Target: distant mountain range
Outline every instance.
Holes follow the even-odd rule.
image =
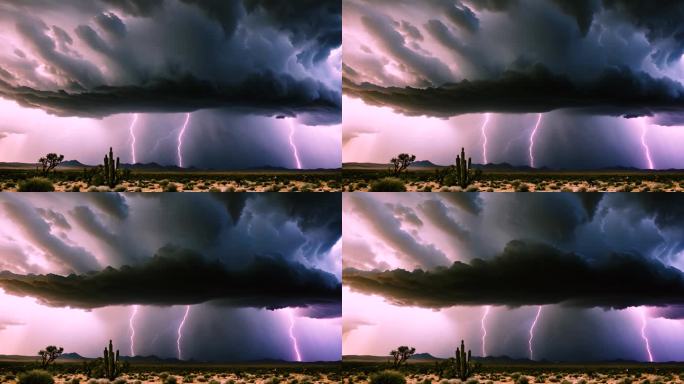
[[[181,171],[190,172],[199,172],[203,171],[210,172],[241,171],[259,171],[282,172],[311,172],[335,170],[322,168],[310,169],[296,169],[266,165],[258,167],[253,167],[229,169],[200,168],[194,167],[181,167],[174,165],[163,165],[153,162],[149,163],[134,163],[136,164],[121,163],[120,166],[127,169],[143,171],[166,172],[177,172]],[[0,169],[36,169],[36,163],[6,162],[0,162]],[[92,165],[84,164],[76,160],[69,160],[61,162],[57,169],[79,169],[96,167],[98,165]]]
[[[506,163],[501,163],[495,164],[491,163],[485,164],[477,164],[473,163],[472,167],[476,169],[480,169],[484,171],[507,172],[528,172],[532,171],[547,172],[551,171],[566,172],[576,172],[580,171],[603,172],[609,171],[620,172],[684,172],[684,170],[679,169],[653,170],[646,170],[634,167],[624,167],[620,166],[586,169],[572,169],[543,167],[539,168],[533,168],[527,165],[517,166]],[[366,162],[349,162],[343,164],[343,169],[375,170],[388,169],[389,164]],[[428,160],[420,160],[414,162],[409,166],[408,170],[424,170],[445,168],[449,166],[436,164]]]
[[[195,363],[210,364],[252,364],[256,365],[267,364],[302,364],[302,363],[284,360],[274,359],[264,359],[244,361],[215,361],[179,360],[175,358],[162,358],[152,355],[148,356],[120,356],[120,360],[128,361],[132,363],[169,365],[172,364],[191,364]],[[7,355],[0,355],[0,362],[34,362],[39,361],[39,356]],[[90,360],[94,360],[96,358],[84,357],[77,353],[63,353],[57,360],[57,362],[78,362]],[[306,362],[311,364],[322,363],[336,363],[332,362],[318,361],[320,362]]]

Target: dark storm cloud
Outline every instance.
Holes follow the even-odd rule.
[[[440,193],[438,196],[448,203],[459,209],[467,212],[474,215],[478,215],[482,211],[482,207],[483,203],[478,193]]]
[[[596,213],[599,205],[604,195],[600,193],[585,193],[579,192],[572,195],[576,197],[580,200],[581,204],[585,211],[590,222],[593,219]]]
[[[658,308],[653,308],[649,309],[649,313],[651,316],[660,317],[668,319],[678,319],[676,320],[684,319],[684,305],[676,305],[672,306]]]
[[[668,78],[656,79],[643,72],[635,72],[625,67],[607,69],[592,81],[582,83],[570,80],[567,76],[552,73],[541,64],[528,71],[507,71],[497,79],[463,81],[436,87],[421,88],[403,87],[384,87],[367,83],[357,84],[345,78],[342,86],[346,95],[363,99],[368,105],[392,107],[396,112],[410,116],[426,115],[446,118],[461,114],[481,112],[514,113],[540,113],[560,109],[576,109],[586,113],[603,114],[628,117],[647,116],[662,112],[673,112],[684,113],[684,87],[679,83]]]
[[[109,215],[119,219],[123,219],[127,217],[129,208],[124,194],[118,193],[100,193],[88,195],[87,200],[100,210]]]
[[[164,5],[165,0],[100,0],[104,3],[112,6],[131,15],[135,16],[150,17],[153,13]]]
[[[367,197],[353,194],[348,199],[353,203],[355,207],[354,211],[368,222],[374,229],[379,237],[390,246],[400,253],[411,259],[412,262],[422,267],[431,268],[442,265],[448,265],[449,261],[445,254],[432,244],[425,244],[421,243],[412,235],[401,228],[401,222],[390,210]]]
[[[466,240],[470,238],[470,231],[462,224],[449,215],[447,207],[440,201],[436,200],[428,200],[418,205],[424,215],[438,228],[449,235],[459,240]]]
[[[259,256],[239,269],[228,269],[219,261],[207,261],[201,256],[191,251],[164,246],[157,254],[144,264],[116,269],[109,267],[101,271],[88,274],[62,276],[56,275],[20,275],[5,271],[0,273],[0,285],[7,294],[35,297],[43,304],[55,307],[69,307],[89,309],[113,305],[126,305],[133,304],[167,306],[181,304],[187,305],[208,302],[235,307],[275,308],[340,304],[341,298],[341,285],[334,276],[321,270],[308,268],[300,264],[287,261],[279,256]]]
[[[114,13],[103,13],[96,16],[95,20],[98,26],[111,35],[120,38],[125,36],[126,32],[126,27],[122,20]]]
[[[52,227],[49,222],[42,218],[40,212],[27,204],[18,200],[11,200],[3,203],[0,207],[0,211],[13,221],[18,228],[22,230],[27,238],[43,251],[47,259],[67,270],[71,272],[82,273],[99,269],[99,264],[96,258],[88,251],[81,247],[67,243],[58,236],[52,233]]]
[[[631,306],[664,306],[684,303],[684,274],[677,269],[635,254],[611,253],[601,258],[587,259],[573,253],[565,253],[548,245],[518,241],[511,241],[500,255],[490,260],[475,259],[469,264],[457,262],[450,266],[425,271],[421,270],[408,271],[401,269],[382,272],[344,269],[343,283],[354,290],[364,293],[381,295],[394,305],[442,308],[463,305],[499,305],[512,306],[558,304],[581,307],[600,307],[621,309]]]
[[[27,47],[21,47],[39,57],[54,76],[52,80],[44,78],[38,84],[32,79],[38,77],[37,66],[16,78],[20,63],[12,63],[13,68],[2,68],[15,77],[0,84],[0,96],[12,99],[24,106],[38,108],[59,116],[101,117],[113,114],[132,112],[189,112],[201,109],[226,108],[266,116],[300,116],[311,125],[340,123],[341,94],[334,64],[326,62],[332,50],[341,46],[341,5],[339,1],[304,1],[296,2],[193,0],[140,1],[134,0],[99,0],[79,8],[82,2],[66,1],[55,4],[44,2],[9,2],[5,8],[17,15],[16,29]],[[55,25],[50,35],[48,25],[55,13],[65,20],[84,23],[74,28],[76,35],[89,49],[76,51],[72,39],[65,29]],[[109,69],[103,74],[95,60],[105,58]],[[166,37],[160,44],[154,36]],[[24,58],[21,66],[30,59]]]
[[[667,0],[659,1],[657,6],[653,6],[653,3],[646,1],[620,0],[603,0],[604,6],[643,30],[649,41],[654,44],[662,40],[669,40],[670,44],[657,48],[652,57],[661,66],[671,64],[679,60],[684,52],[684,27],[681,22],[684,17],[684,4],[677,0]]]
[[[261,197],[254,201],[255,206],[263,208],[263,214],[278,214],[282,217],[295,222],[300,229],[310,237],[316,239],[312,247],[305,250],[313,254],[322,254],[330,250],[342,235],[342,219],[340,214],[342,207],[341,194],[329,194],[314,201],[306,194],[267,194],[267,196]]]
[[[288,1],[254,0],[244,0],[248,11],[262,10],[266,11],[269,21],[288,34],[295,43],[309,40],[315,42],[312,46],[302,51],[298,56],[299,60],[304,63],[311,62],[315,63],[323,60],[329,55],[331,50],[342,45],[342,2],[338,0],[310,0]]]
[[[325,115],[339,113],[341,100],[335,90],[331,90],[321,83],[311,79],[300,82],[287,74],[277,75],[269,70],[262,73],[255,74],[234,86],[222,88],[209,82],[200,80],[191,76],[175,79],[158,79],[145,85],[117,86],[98,86],[87,91],[73,92],[39,90],[24,86],[15,87],[4,81],[0,81],[0,96],[12,99],[21,105],[27,107],[38,107],[59,116],[101,117],[117,113],[134,112],[190,112],[200,109],[234,108],[272,116],[279,115],[294,116],[300,113],[305,114],[321,113]],[[82,33],[91,36],[87,39],[101,48],[97,39],[85,28]]]
[[[575,18],[578,27],[583,37],[586,36],[593,21],[594,15],[600,8],[599,0],[552,0],[562,11]]]
[[[71,229],[70,225],[62,214],[51,209],[37,208],[36,210],[45,220],[49,222],[53,225],[61,229]]]
[[[19,34],[27,43],[36,54],[58,72],[69,78],[72,83],[72,87],[76,89],[83,89],[99,85],[104,83],[104,79],[102,74],[96,66],[90,62],[81,58],[66,54],[58,51],[55,41],[51,37],[46,34],[48,27],[42,20],[33,18],[27,16],[22,19],[18,20],[16,24],[16,29]],[[0,82],[0,95],[13,99],[10,89],[14,88],[23,88],[21,87],[14,87],[9,84],[4,82]],[[16,101],[21,103],[21,99]]]
[[[401,34],[395,30],[391,20],[386,16],[377,13],[373,13],[367,16],[362,16],[361,21],[364,26],[373,34],[379,37],[379,44],[394,56],[400,59],[409,70],[423,76],[422,81],[426,84],[442,84],[448,82],[453,76],[449,68],[442,62],[439,59],[416,52],[405,45],[405,40]],[[342,89],[347,93],[346,84]]]
[[[622,194],[609,195],[604,198],[608,202],[607,206],[613,209],[617,209],[622,211],[624,216],[636,219],[652,218],[655,224],[660,228],[679,229],[684,221],[684,205],[681,198],[667,194],[660,193],[655,195],[649,194],[645,194],[637,199],[631,198]]]

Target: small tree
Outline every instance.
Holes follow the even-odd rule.
[[[48,346],[43,350],[39,350],[38,354],[41,358],[41,367],[46,368],[52,363],[63,353],[64,349],[63,347],[52,346]]]
[[[55,169],[64,159],[64,155],[59,155],[55,153],[49,153],[44,157],[42,157],[38,160],[42,167],[42,173],[45,177],[51,171]]]
[[[390,159],[391,165],[389,170],[390,174],[394,176],[398,176],[409,167],[408,166],[415,161],[416,157],[415,155],[410,155],[406,153],[401,153],[397,157]]]
[[[396,368],[405,363],[415,352],[415,348],[406,346],[399,346],[396,350],[392,350],[390,353],[394,360],[392,365]]]

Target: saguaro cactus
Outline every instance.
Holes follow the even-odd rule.
[[[112,340],[110,340],[108,348],[104,348],[104,362],[103,360],[104,368],[104,373],[106,377],[110,380],[114,380],[121,372],[121,363],[119,360],[119,349],[114,354],[113,349]]]
[[[475,178],[475,172],[471,168],[471,158],[468,158],[467,163],[465,155],[464,148],[462,148],[460,156],[457,155],[455,164],[457,181],[459,186],[466,188]]]
[[[477,169],[472,169],[471,157],[466,160],[464,147],[462,149],[460,155],[457,155],[455,164],[450,166],[446,169],[442,170],[436,170],[435,177],[440,184],[444,184],[448,186],[452,186],[457,185],[464,189],[466,188],[472,183],[481,175],[481,171]]]
[[[457,348],[455,355],[455,359],[453,367],[453,371],[457,377],[464,381],[474,373],[479,367],[479,363],[471,361],[471,352],[469,349],[467,353],[465,351],[464,341],[462,339],[460,348]]]
[[[113,188],[117,185],[120,180],[119,163],[119,157],[116,157],[116,160],[114,160],[112,148],[110,146],[109,154],[104,156],[104,168],[103,170],[105,183],[111,188]]]

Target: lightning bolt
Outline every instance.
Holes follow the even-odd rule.
[[[530,360],[533,360],[533,347],[534,329],[540,317],[542,306],[539,306],[534,320],[530,328],[529,333],[530,336],[528,341]]]
[[[289,121],[290,126],[289,143],[293,151],[294,158],[296,163],[297,169],[302,169],[302,166],[298,155],[298,151],[294,141],[295,128],[295,124],[294,119],[288,119]]]
[[[486,147],[487,145],[487,140],[486,127],[489,121],[490,117],[490,113],[486,113],[485,115],[485,119],[481,128],[481,132],[483,139],[482,148],[484,164],[488,164]]]
[[[529,153],[530,165],[533,169],[535,167],[534,156],[533,151],[534,153],[534,138],[539,127],[541,122],[542,116],[541,112],[540,114],[539,112],[537,121],[533,130],[530,136],[529,143]]]
[[[187,304],[186,309],[183,318],[178,328],[177,335],[178,335],[177,339],[177,343],[178,359],[182,360],[181,342],[182,336],[182,330],[187,319],[189,314],[190,308],[189,304],[188,306]]]
[[[644,308],[640,308],[640,313],[642,322],[641,329],[641,337],[643,340],[645,344],[646,351],[648,356],[649,362],[653,362],[654,361],[650,346],[650,343],[648,338],[646,334],[647,319],[646,318],[646,312]]]
[[[182,147],[182,140],[190,119],[190,113],[188,113],[187,112],[185,121],[183,126],[179,134],[178,139],[177,153],[178,155],[179,167],[183,168]]]
[[[136,138],[134,133],[134,129],[133,129],[138,119],[138,115],[137,112],[134,116],[132,121],[129,127],[129,135],[131,139],[131,150],[132,160],[133,164],[137,163],[135,149]]]
[[[486,348],[486,340],[487,332],[485,324],[486,319],[490,311],[491,306],[485,306],[485,310],[481,320],[482,340],[482,355],[483,357],[487,357]]]
[[[138,312],[138,305],[134,305],[133,310],[131,316],[129,320],[130,338],[130,356],[132,357],[136,355],[134,349],[135,331],[134,324],[134,320]]]
[[[287,310],[290,322],[289,332],[289,336],[293,344],[293,348],[296,356],[296,361],[301,362],[302,361],[301,356],[299,350],[298,343],[294,333],[295,320],[293,310],[290,308]]]
[[[646,137],[648,130],[648,126],[645,118],[642,118],[641,121],[642,128],[641,139],[641,144],[643,148],[645,157],[647,161],[648,165],[648,169],[652,170],[654,169],[654,165],[651,156],[649,147],[646,141]]]

